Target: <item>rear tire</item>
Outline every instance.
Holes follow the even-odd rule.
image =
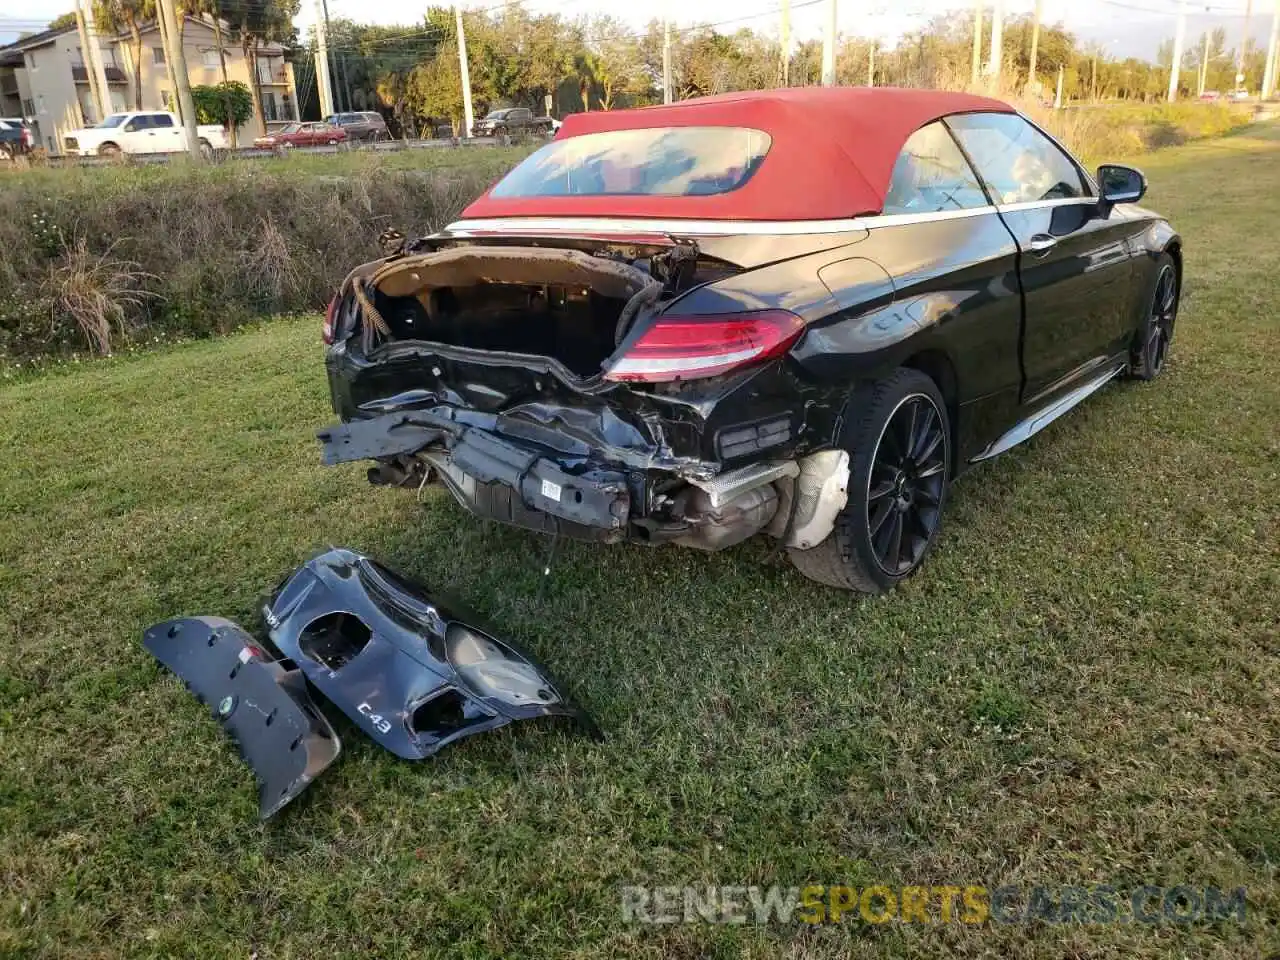
[[[1169,253],[1162,253],[1157,261],[1156,279],[1146,315],[1136,334],[1132,348],[1128,377],[1149,382],[1162,372],[1174,331],[1180,296],[1180,282],[1176,265]]]
[[[806,577],[829,586],[871,594],[884,593],[918,570],[936,540],[951,477],[951,435],[946,403],[935,383],[922,372],[905,368],[855,391],[846,409],[851,412],[840,445],[851,454],[848,500],[828,538],[809,550],[789,549],[792,564]]]

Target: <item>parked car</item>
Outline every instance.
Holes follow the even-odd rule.
[[[389,132],[384,118],[375,111],[339,113],[326,118],[325,123],[342,129],[346,134],[348,140],[354,142],[375,142],[389,139]]]
[[[762,532],[780,540],[801,572],[824,584],[869,592],[885,591],[916,571],[936,541],[951,482],[962,472],[1023,442],[1117,377],[1151,380],[1161,372],[1173,336],[1182,274],[1182,240],[1165,219],[1136,205],[1147,189],[1144,174],[1128,166],[1102,165],[1094,177],[1050,136],[1002,101],[958,93],[866,88],[800,88],[706,98],[634,111],[589,112],[567,117],[560,136],[525,159],[441,233],[409,243],[401,254],[353,270],[326,315],[326,364],[334,410],[343,422],[320,433],[326,463],[372,459],[371,481],[414,487],[438,479],[474,514],[542,531],[602,542],[670,543],[716,551]]]
[[[63,136],[63,152],[70,156],[92,156],[117,157],[123,154],[132,155],[185,152],[187,148],[185,133],[176,115],[170,112],[158,111],[134,111],[109,115],[94,127],[71,130]],[[215,124],[202,124],[197,127],[199,143],[203,152],[208,155],[228,147],[226,132],[222,126]]]
[[[546,135],[552,132],[555,121],[549,117],[533,117],[531,109],[523,107],[512,107],[493,110],[473,126],[472,135],[478,137],[497,137],[526,134]]]
[[[324,122],[291,123],[272,133],[254,140],[254,146],[262,148],[287,148],[301,146],[334,145],[347,141],[347,132],[343,129]]]
[[[29,126],[23,118],[0,118],[0,160],[11,160],[30,152],[34,145],[34,138]]]
[[[1222,99],[1223,96],[1221,92],[1212,90],[1207,90],[1199,95],[1199,100],[1207,102],[1215,102]]]

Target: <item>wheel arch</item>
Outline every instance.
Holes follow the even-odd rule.
[[[944,349],[931,347],[913,353],[901,363],[902,367],[915,370],[929,377],[939,389],[946,405],[949,425],[952,476],[956,475],[959,462],[958,442],[959,404],[959,384],[954,363]]]
[[[1164,247],[1164,252],[1168,253],[1173,259],[1175,267],[1175,275],[1179,296],[1183,279],[1183,264],[1182,243],[1180,238],[1176,236]]]

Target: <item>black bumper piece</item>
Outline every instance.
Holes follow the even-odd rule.
[[[624,472],[587,466],[570,471],[538,447],[521,443],[425,410],[393,413],[329,427],[318,433],[325,465],[367,459],[382,459],[426,451],[456,499],[475,514],[536,529],[556,530],[555,519],[599,532],[582,538],[609,540],[623,538],[630,513],[631,496]],[[536,522],[538,513],[551,519],[551,523]],[[584,532],[572,529],[565,532],[582,537]]]
[[[260,782],[260,816],[266,820],[294,798],[338,757],[341,747],[331,725],[307,694],[316,689],[380,745],[403,759],[425,759],[452,742],[520,720],[553,717],[569,718],[590,735],[600,735],[594,723],[532,658],[511,642],[499,639],[460,604],[407,579],[348,549],[330,548],[290,575],[262,610],[274,645],[288,660],[273,661],[247,632],[229,620],[215,617],[180,618],[154,625],[144,632],[143,645],[214,713]]]
[[[198,617],[169,620],[151,627],[144,634],[143,645],[189,689],[201,703],[209,706],[259,781],[260,818],[267,819],[301,793],[340,754],[340,743],[328,721],[311,701],[301,672],[268,660],[251,636],[231,621],[215,617]]]

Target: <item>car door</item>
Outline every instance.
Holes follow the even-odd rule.
[[[1018,247],[954,139],[942,122],[935,120],[909,137],[895,162],[881,216],[868,219],[869,237],[849,247],[849,258],[825,266],[818,275],[846,316],[810,335],[810,342],[838,365],[846,365],[845,351],[864,351],[882,342],[885,350],[898,350],[905,334],[912,353],[947,358],[959,457],[966,461],[1017,419],[1022,382],[1019,348],[1023,312],[1017,277]],[[880,296],[873,280],[878,276],[891,286],[893,303],[866,313],[866,304]]]
[[[183,151],[185,147],[185,139],[182,129],[175,124],[172,115],[165,113],[149,114],[150,131],[152,143],[151,150],[155,152],[163,152],[170,153]]]
[[[1105,216],[1100,211],[1094,186],[1077,163],[1050,138],[1019,114],[975,113],[950,117],[946,121],[972,162],[1019,247],[1019,277],[1023,295],[1024,319],[1022,354],[1024,404],[1036,404],[1098,370],[1127,345],[1133,264],[1122,218]]]
[[[154,131],[151,126],[150,115],[144,114],[137,114],[130,119],[120,128],[117,138],[121,147],[126,153],[135,154],[158,152],[154,137]]]

